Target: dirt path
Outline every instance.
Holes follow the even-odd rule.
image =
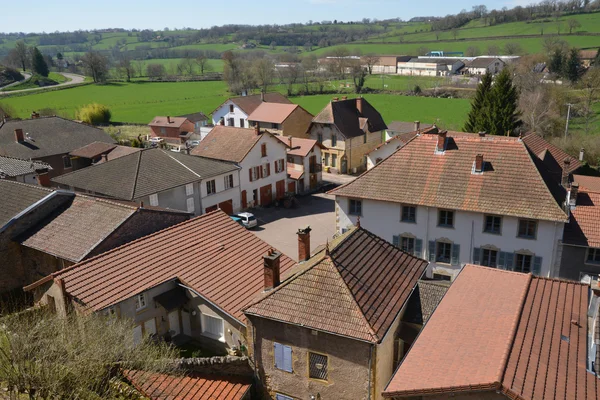
[[[74,85],[79,84],[84,82],[85,77],[81,75],[69,73],[59,73],[68,79],[68,81],[58,84],[59,85],[48,86],[44,88],[34,88],[18,90],[11,91],[5,92],[0,90],[0,96],[8,94],[19,93],[33,91],[41,91],[47,88],[54,88]]]

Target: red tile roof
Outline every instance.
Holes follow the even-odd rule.
[[[559,174],[559,179],[564,164],[564,160],[569,159],[570,161],[570,166],[567,172],[572,173],[576,170],[581,167],[580,161],[571,156],[561,149],[545,140],[538,134],[532,132],[527,134],[523,138],[523,142],[530,151],[541,160],[543,161],[545,166],[551,171],[556,174]]]
[[[134,386],[141,393],[152,400],[239,400],[243,399],[250,389],[251,383],[249,379],[243,377],[231,376],[222,377],[193,373],[189,373],[183,376],[177,376],[141,371],[125,371],[124,375]]]
[[[243,315],[241,311],[263,287],[263,257],[271,247],[252,233],[241,227],[222,211],[214,211],[129,243],[54,274],[53,278],[62,277],[68,294],[95,311],[103,309],[169,280],[178,279],[242,322]],[[281,273],[288,270],[294,263],[289,257],[281,255]]]
[[[385,390],[384,398],[396,398],[432,394],[445,394],[465,392],[498,391],[510,398],[526,400],[566,399],[600,399],[600,387],[597,377],[586,370],[587,320],[588,286],[575,282],[550,279],[467,264],[458,276],[420,334]]]
[[[573,175],[573,181],[579,185],[580,190],[597,192],[600,193],[600,177],[592,176],[577,175]]]
[[[427,261],[415,257],[403,252],[386,241],[361,228],[355,228],[341,237],[329,256],[323,251],[314,256],[303,266],[301,271],[293,275],[274,290],[245,310],[247,315],[272,319],[370,342],[377,342],[381,341],[403,307],[428,265]]]
[[[297,180],[299,180],[304,175],[304,171],[302,170],[297,170],[292,166],[288,166],[287,168],[287,172],[290,179]]]
[[[280,140],[285,144],[292,148],[288,150],[287,154],[295,156],[299,156],[304,157],[308,156],[310,152],[314,147],[316,145],[322,147],[317,140],[311,139],[277,135],[276,137]]]
[[[263,130],[260,135],[256,135],[254,128],[242,128],[219,125],[216,125],[210,132],[191,152],[192,155],[227,161],[237,162],[241,162],[265,133]]]
[[[214,110],[213,113],[222,107],[227,101],[231,101],[241,109],[246,115],[250,115],[257,107],[263,103],[263,99],[262,99],[260,94],[255,95],[243,96],[230,98]],[[264,102],[276,103],[285,104],[293,104],[288,98],[277,92],[273,92],[269,93],[264,93]]]
[[[166,116],[157,116],[148,124],[149,126],[164,127],[175,127],[180,128],[186,121],[189,122],[188,118],[182,117],[170,117],[170,121],[169,123]]]
[[[248,116],[248,121],[255,121],[282,124],[292,113],[299,106],[295,104],[287,104],[263,102]]]
[[[445,208],[477,212],[507,215],[524,218],[565,222],[568,218],[549,190],[522,141],[517,138],[496,137],[461,134],[454,137],[451,132],[447,140],[446,151],[442,154],[436,154],[438,135],[421,135],[416,137],[399,150],[352,182],[334,189],[330,193],[341,196]],[[475,159],[477,154],[483,154],[486,168],[483,174],[472,174]]]
[[[90,158],[94,158],[99,156],[104,153],[107,153],[114,149],[117,145],[115,144],[100,142],[97,141],[87,145],[74,150],[69,153],[70,155],[75,157]]]
[[[569,222],[565,227],[563,237],[563,243],[591,247],[600,248],[600,193],[596,192],[580,190],[577,196],[576,206],[571,212],[571,217]]]

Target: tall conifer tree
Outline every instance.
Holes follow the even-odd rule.
[[[512,132],[521,125],[520,114],[518,110],[518,101],[519,95],[517,89],[513,84],[511,74],[508,68],[504,68],[498,75],[489,94],[489,118],[486,132],[496,135],[505,135],[510,132]]]
[[[492,85],[492,76],[488,71],[482,78],[482,82],[478,85],[476,94],[471,106],[471,109],[464,127],[464,132],[475,132],[486,131],[485,127],[487,124],[489,108],[489,95]]]

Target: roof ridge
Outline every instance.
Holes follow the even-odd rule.
[[[46,191],[51,193],[52,192],[57,191],[57,189],[54,189],[42,186],[29,184],[21,182],[3,179],[0,179],[0,182],[6,182],[10,184],[12,184],[24,186],[40,190]]]
[[[178,160],[175,158],[165,150],[162,150],[162,152],[185,168],[186,169],[196,176],[202,179],[203,177],[184,164],[179,160]],[[189,156],[192,157],[194,156]]]
[[[76,198],[79,197],[86,198],[95,201],[112,205],[118,206],[123,208],[127,208],[135,210],[140,209],[140,207],[127,204],[120,202],[113,201],[109,198],[104,198],[81,193],[75,193]]]
[[[144,153],[144,150],[150,150],[148,149],[144,149],[141,151],[132,154],[137,155],[138,155],[138,160],[134,177],[134,181],[132,187],[132,191],[130,197],[132,199],[134,199],[135,194],[137,186],[137,181],[138,181],[141,162],[142,153]]]

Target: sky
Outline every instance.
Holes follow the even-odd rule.
[[[19,6],[11,7],[1,6],[6,0],[0,0],[0,32],[45,32],[101,29],[101,28],[150,29],[161,30],[166,27],[173,28],[203,28],[228,24],[282,24],[324,20],[355,21],[365,18],[385,19],[398,17],[406,20],[416,16],[441,16],[460,12],[462,8],[470,10],[473,5],[484,4],[490,9],[515,6],[531,0],[465,0],[461,2],[454,2],[446,0],[427,0],[423,1],[401,0],[230,0],[223,1],[193,0],[166,1],[162,0],[103,0],[99,1],[81,0],[27,0],[25,9]]]

